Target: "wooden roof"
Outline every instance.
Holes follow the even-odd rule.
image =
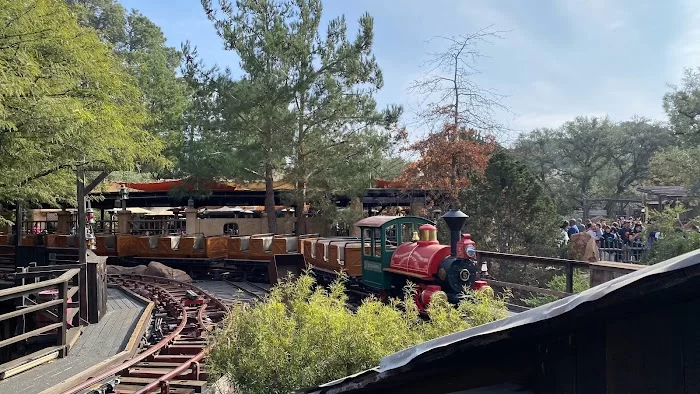
[[[362,219],[355,224],[355,226],[360,227],[371,227],[376,228],[380,227],[384,224],[394,219],[399,218],[399,216],[387,216],[380,215],[376,216],[372,216]]]
[[[636,188],[639,191],[647,194],[651,194],[656,196],[669,197],[688,197],[688,192],[686,188],[682,186],[640,186]]]
[[[183,180],[179,179],[165,179],[149,182],[111,182],[106,184],[102,191],[109,193],[118,193],[122,184],[126,186],[129,193],[150,192],[160,192],[169,191],[176,187],[183,187]],[[227,181],[223,181],[210,185],[205,185],[202,189],[224,191],[265,191],[265,183],[261,182],[242,184]],[[278,181],[273,183],[274,190],[293,190],[294,186],[285,182]]]

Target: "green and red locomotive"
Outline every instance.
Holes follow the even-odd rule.
[[[481,272],[476,261],[476,246],[470,235],[461,233],[461,229],[468,216],[460,211],[452,210],[442,216],[451,231],[450,245],[441,245],[437,239],[437,229],[435,223],[425,218],[406,216],[374,216],[363,219],[355,224],[361,231],[360,238],[310,238],[302,241],[302,248],[306,262],[317,270],[331,274],[342,269],[361,286],[386,295],[397,295],[409,280],[417,285],[416,304],[423,310],[434,297],[444,297],[455,303],[465,288],[479,289],[488,285],[479,279]]]

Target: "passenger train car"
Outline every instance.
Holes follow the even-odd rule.
[[[333,277],[342,269],[353,282],[371,291],[384,295],[398,295],[408,280],[418,285],[417,304],[425,308],[432,297],[441,296],[455,302],[465,286],[477,289],[487,285],[478,279],[480,274],[476,260],[476,246],[469,235],[459,232],[467,217],[460,211],[452,210],[443,216],[451,232],[450,245],[441,245],[437,240],[437,229],[435,223],[425,218],[406,216],[374,216],[363,219],[355,224],[361,231],[361,237],[321,237],[316,234],[290,235],[261,234],[246,236],[205,236],[201,235],[149,236],[120,234],[110,235],[96,235],[94,252],[99,255],[112,257],[111,263],[122,264],[127,262],[144,264],[153,259],[174,267],[204,270],[218,266],[230,267],[239,264],[265,265],[280,256],[296,257],[320,275]],[[22,245],[44,245],[50,248],[75,248],[76,235],[39,234],[23,236]],[[13,244],[12,236],[0,237],[0,244]]]

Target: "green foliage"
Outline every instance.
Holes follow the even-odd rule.
[[[0,18],[4,21],[0,29],[0,201],[18,200],[54,203],[75,200],[75,176],[72,170],[79,164],[106,170],[131,170],[143,165],[161,166],[164,162],[160,155],[162,144],[142,127],[150,121],[134,79],[125,72],[120,62],[93,32],[80,27],[64,2],[56,0],[37,0],[30,2],[3,1],[0,7]]]
[[[680,203],[677,207],[666,208],[661,212],[651,210],[650,215],[653,223],[647,228],[647,232],[652,231],[659,231],[661,234],[661,238],[655,241],[653,247],[645,256],[643,262],[646,264],[655,264],[700,248],[700,233],[696,230],[684,229],[683,225],[679,218],[682,213],[687,211]],[[700,218],[696,218],[695,220],[696,224]]]
[[[700,190],[700,147],[691,147],[685,148],[677,146],[659,152],[654,155],[651,160],[651,178],[656,184],[685,186],[691,193],[696,195]]]
[[[441,301],[433,302],[429,309],[430,321],[422,321],[408,289],[402,302],[394,299],[389,305],[369,297],[354,313],[345,307],[347,299],[343,280],[336,281],[327,290],[317,286],[312,276],[305,274],[295,280],[288,279],[274,288],[266,300],[253,306],[235,305],[225,321],[223,328],[214,334],[207,366],[213,377],[225,377],[234,382],[246,393],[285,393],[323,383],[376,366],[382,357],[424,341],[505,317],[507,313],[503,300],[486,291],[472,293],[456,307]]]
[[[222,133],[233,151],[246,157],[248,174],[264,180],[270,190],[273,178],[277,174],[298,188],[293,198],[299,207],[310,201],[325,199],[326,195],[340,192],[354,194],[369,183],[371,169],[376,166],[388,149],[396,128],[389,127],[395,122],[402,109],[391,108],[381,113],[377,112],[373,95],[383,84],[380,70],[372,53],[373,19],[368,15],[361,16],[357,36],[349,39],[344,16],[330,20],[324,38],[319,32],[323,6],[319,0],[288,1],[220,1],[216,7],[211,0],[202,0],[204,9],[228,49],[235,51],[241,59],[240,66],[244,74],[242,80],[219,85],[223,122]],[[298,209],[300,231],[305,232],[304,210]],[[271,210],[272,191],[267,190],[266,210]],[[270,228],[274,232],[274,216],[268,212]],[[388,126],[383,130],[376,125]],[[320,195],[313,194],[320,189]]]
[[[556,202],[560,213],[565,214],[580,208],[584,197],[623,197],[634,192],[634,187],[649,177],[652,166],[650,160],[657,153],[677,142],[669,129],[647,119],[636,117],[626,122],[614,123],[607,118],[589,118],[579,117],[555,129],[539,129],[520,136],[516,142],[513,151],[533,172]],[[604,207],[609,210],[613,208],[612,203]]]
[[[697,118],[700,114],[700,69],[695,69],[687,68],[685,72],[681,87],[676,86],[672,86],[672,91],[664,95],[663,104],[673,130],[683,141],[684,148],[689,148],[695,146],[700,140],[700,125]]]
[[[579,293],[590,288],[590,274],[584,270],[574,269],[573,286],[573,293]],[[533,308],[558,300],[559,298],[553,295],[543,294],[532,294],[531,296],[523,300],[526,306]],[[566,277],[565,273],[560,275],[556,275],[547,283],[546,288],[553,290],[565,292],[566,290]]]
[[[117,0],[67,0],[82,25],[95,31],[105,43],[111,46],[130,74],[134,77],[141,92],[140,102],[147,108],[150,116],[145,128],[153,134],[161,138],[166,143],[165,154],[172,161],[177,163],[182,151],[183,115],[189,103],[185,84],[182,78],[178,77],[176,72],[181,63],[182,53],[175,48],[167,46],[162,30],[150,20],[136,10],[126,11]],[[150,168],[155,171],[161,168]]]
[[[470,188],[465,191],[461,199],[464,210],[470,217],[468,227],[475,229],[472,234],[480,249],[508,253],[539,255],[543,256],[555,254],[559,231],[558,227],[560,219],[556,213],[554,205],[541,184],[524,164],[516,160],[506,150],[499,150],[492,155],[488,162],[483,179],[476,179]]]

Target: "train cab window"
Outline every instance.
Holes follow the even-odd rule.
[[[413,234],[417,230],[414,225],[414,223],[403,223],[401,226],[402,229],[401,234],[401,238],[400,242],[403,243],[408,242],[412,242]]]
[[[381,245],[380,230],[379,228],[375,228],[374,230],[373,228],[372,246],[373,254],[375,257],[381,257]]]
[[[223,227],[223,234],[230,235],[239,235],[239,227],[237,223],[226,223]]]
[[[362,236],[365,243],[363,250],[363,255],[366,256],[370,256],[373,254],[370,252],[374,246],[373,236],[373,232],[372,229],[366,228],[364,228]],[[369,250],[368,251],[367,246],[369,246]]]
[[[385,245],[386,250],[391,250],[396,249],[401,242],[400,235],[397,231],[397,225],[391,225],[385,229],[385,237],[386,247]]]

